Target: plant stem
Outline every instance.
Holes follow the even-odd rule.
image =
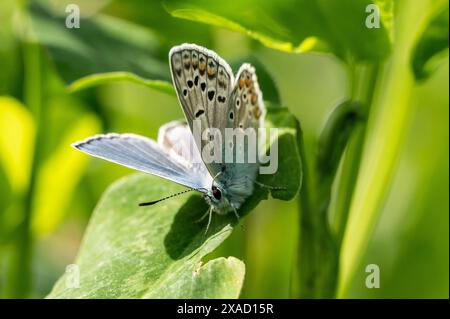
[[[373,232],[395,172],[401,145],[406,133],[411,116],[415,110],[410,103],[411,89],[414,84],[410,64],[412,51],[418,35],[422,31],[432,9],[433,1],[418,1],[420,2],[402,1],[397,2],[397,14],[394,32],[395,40],[392,55],[388,61],[381,86],[382,94],[376,94],[379,98],[375,101],[369,122],[371,135],[366,138],[364,149],[364,161],[358,179],[358,187],[351,205],[353,214],[347,227],[349,236],[345,235],[342,243],[344,259],[342,257],[338,296],[342,297],[347,295],[351,282],[360,266],[360,261]]]
[[[361,109],[358,113],[363,115],[364,123],[358,122],[353,129],[345,155],[343,166],[343,173],[340,181],[342,189],[339,189],[341,198],[338,202],[336,222],[336,229],[330,229],[328,214],[332,187],[335,177],[336,169],[327,169],[330,165],[323,166],[319,165],[314,166],[316,181],[311,179],[311,172],[306,162],[302,133],[299,127],[299,139],[298,143],[304,171],[302,189],[299,196],[299,204],[300,208],[299,223],[300,227],[297,260],[297,265],[294,276],[294,284],[292,288],[293,297],[304,298],[334,298],[336,293],[339,265],[339,254],[342,235],[345,231],[349,209],[360,162],[366,130],[365,120],[369,111],[374,93],[378,70],[378,64],[358,65],[353,70],[351,101],[355,102]]]
[[[40,149],[39,145],[42,145],[42,114],[41,69],[41,60],[40,48],[38,44],[25,42],[23,46],[24,70],[25,74],[24,79],[24,98],[25,104],[29,107],[33,114],[36,122],[36,131],[32,164],[28,189],[25,195],[23,220],[18,227],[16,245],[16,254],[12,260],[11,275],[11,296],[14,298],[24,298],[28,297],[31,286],[32,237],[30,226],[31,222],[33,205],[33,199],[35,191],[37,174],[40,156]]]
[[[303,176],[302,189],[299,196],[299,203],[301,214],[299,214],[299,223],[300,227],[298,253],[296,262],[297,266],[294,272],[294,278],[292,288],[292,296],[298,298],[333,298],[336,284],[337,261],[336,249],[328,227],[326,212],[328,206],[328,202],[319,204],[315,199],[316,197],[312,191],[312,181],[306,160],[302,131],[300,127],[298,129],[298,143],[304,172]]]
[[[358,123],[353,132],[348,144],[342,160],[342,173],[338,183],[337,191],[338,193],[335,205],[335,220],[332,224],[333,230],[336,240],[337,247],[341,246],[342,239],[345,232],[350,207],[359,170],[366,133],[367,119],[370,112],[379,71],[379,64],[371,64],[369,65],[360,65],[354,66],[352,84],[351,100],[358,102],[361,108],[361,113],[364,117],[364,121]]]

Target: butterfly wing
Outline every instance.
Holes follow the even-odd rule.
[[[147,173],[168,179],[175,182],[188,187],[201,190],[211,186],[205,183],[205,178],[189,168],[186,164],[173,157],[154,141],[145,137],[133,134],[113,134],[97,135],[71,145],[81,151],[96,157]]]
[[[169,54],[169,58],[173,82],[180,102],[190,128],[193,130],[193,124],[194,120],[199,120],[201,124],[201,129],[213,128],[218,129],[223,136],[227,121],[228,105],[234,82],[234,77],[230,67],[227,63],[214,52],[199,46],[192,44],[184,44],[172,48]],[[206,167],[213,177],[220,171],[220,166],[210,163],[206,163]],[[203,139],[198,147],[201,151],[208,141]]]
[[[258,128],[264,126],[264,119],[266,111],[254,68],[249,64],[243,64],[238,71],[231,95],[227,113],[227,122],[226,127],[236,130],[241,133],[245,134],[245,130],[250,129],[254,130],[255,135],[258,139]],[[249,161],[247,156],[244,157],[244,162],[225,163],[224,169],[224,173],[218,177],[218,181],[226,187],[231,205],[238,209],[248,196],[253,193],[254,183],[257,177],[259,165],[257,149],[254,150],[256,157],[254,162]],[[244,139],[245,143],[244,147],[245,155],[249,152],[249,147],[257,147],[257,140],[255,145],[248,145],[248,139]],[[237,154],[237,143],[232,143],[232,150],[233,154]],[[224,148],[229,147],[225,143]]]
[[[202,184],[210,187],[212,183],[212,178],[202,160],[198,149],[195,144],[193,136],[187,123],[178,121],[172,121],[160,127],[158,135],[158,144],[168,153],[174,158],[181,162],[199,178],[202,180]]]
[[[172,48],[169,54],[169,58],[173,82],[181,105],[190,128],[192,132],[194,120],[199,120],[202,129],[213,128],[220,131],[222,139],[222,164],[212,163],[204,163],[211,176],[217,176],[217,180],[226,189],[231,205],[237,209],[253,191],[253,184],[256,179],[259,165],[258,161],[239,163],[225,161],[225,147],[231,145],[233,154],[236,154],[236,143],[226,143],[225,128],[242,129],[252,128],[256,130],[264,125],[265,108],[254,68],[248,64],[243,64],[239,70],[235,81],[230,66],[214,52],[193,44],[185,44]],[[201,152],[209,141],[202,138],[198,146]]]
[[[256,130],[260,127],[263,127],[264,119],[266,111],[262,96],[262,93],[259,86],[254,68],[249,64],[245,62],[240,68],[237,74],[230,100],[227,117],[227,127],[234,128],[241,128],[243,129],[252,128]]]

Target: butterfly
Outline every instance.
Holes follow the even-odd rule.
[[[259,162],[225,162],[223,152],[218,161],[206,161],[201,150],[214,138],[194,140],[193,131],[196,123],[207,129],[213,129],[223,136],[227,129],[245,130],[249,128],[256,130],[263,126],[266,111],[254,68],[246,63],[240,67],[235,78],[229,64],[211,50],[194,44],[182,44],[172,48],[169,53],[169,61],[173,84],[187,122],[174,121],[162,126],[159,131],[157,141],[134,134],[119,134],[113,133],[94,136],[71,145],[77,149],[90,155],[173,181],[189,188],[182,193],[192,190],[200,191],[209,205],[209,209],[199,220],[209,216],[206,233],[210,225],[213,212],[223,215],[233,212],[239,220],[238,210],[248,197],[252,195],[258,174]],[[218,139],[224,152],[228,146],[234,152],[236,147],[233,141],[227,143]],[[157,200],[140,204],[140,206],[152,205],[180,193]]]

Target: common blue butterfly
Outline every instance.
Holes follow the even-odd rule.
[[[223,138],[227,129],[242,131],[249,129],[256,131],[263,126],[266,111],[254,68],[249,64],[242,64],[235,78],[229,65],[213,51],[194,44],[183,44],[170,49],[169,60],[173,83],[187,122],[172,122],[160,127],[157,142],[142,136],[131,134],[107,134],[94,136],[73,144],[75,148],[88,154],[144,172],[168,179],[202,193],[210,208],[202,218],[209,216],[207,231],[210,225],[212,213],[225,214],[232,212],[239,218],[237,211],[248,197],[252,194],[258,173],[259,161],[236,162],[234,154],[232,161],[226,161],[224,154],[227,147],[236,152],[236,140],[227,141]],[[219,142],[222,151],[217,161],[206,161],[203,150],[211,141]],[[205,139],[195,140],[193,134],[196,124],[216,132]],[[142,206],[151,205],[164,199],[140,204]],[[216,139],[216,133],[223,136]]]

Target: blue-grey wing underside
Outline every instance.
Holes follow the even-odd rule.
[[[130,168],[161,177],[191,188],[202,190],[208,187],[208,176],[201,174],[196,170],[172,156],[154,141],[145,137],[133,134],[112,134],[97,135],[73,144],[73,146],[79,150],[96,157],[120,164]]]

